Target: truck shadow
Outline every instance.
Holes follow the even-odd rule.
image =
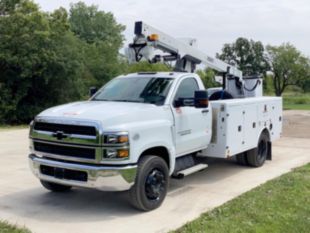
[[[145,214],[137,210],[133,209],[129,203],[128,192],[105,192],[89,189],[75,188],[71,191],[63,193],[52,193],[47,191],[38,183],[37,188],[33,188],[18,192],[13,193],[0,197],[0,210],[1,212],[34,219],[39,221],[60,222],[87,222],[106,221],[118,218],[124,218],[130,216]],[[187,189],[194,185],[206,185],[214,183],[226,178],[236,173],[241,170],[250,168],[238,166],[234,161],[224,160],[214,160],[208,161],[209,167],[204,171],[196,173],[181,180],[172,179],[168,195],[182,188],[180,195]],[[165,201],[169,201],[168,197]]]
[[[30,217],[33,219],[50,221],[65,222],[87,221],[87,222],[124,217],[142,213],[130,207],[127,197],[127,192],[105,192],[89,189],[75,188],[70,191],[63,193],[53,193],[46,190],[38,184],[38,188],[30,189],[5,196],[0,198],[0,211],[1,211],[24,217]]]
[[[205,170],[195,173],[184,178],[180,180],[176,179],[172,179],[170,183],[170,192],[172,192],[176,189],[182,188],[187,186],[206,185],[211,185],[219,182],[222,180],[228,179],[232,176],[249,169],[254,169],[251,167],[243,166],[236,164],[235,158],[227,159],[207,158],[200,161],[209,165]]]

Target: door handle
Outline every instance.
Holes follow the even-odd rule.
[[[209,111],[209,109],[205,109],[200,112],[204,113],[208,113]]]

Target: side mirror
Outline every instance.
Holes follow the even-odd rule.
[[[89,90],[89,96],[91,97],[99,90],[95,87],[91,87]]]
[[[208,106],[208,96],[207,91],[201,90],[197,91],[195,91],[195,95],[194,99],[195,103],[195,108],[207,108]]]
[[[179,108],[179,107],[183,107],[188,106],[186,107],[191,107],[195,106],[194,102],[195,103],[193,98],[180,98],[174,101],[174,107]]]
[[[184,106],[182,105],[182,101],[178,99],[179,100],[175,100],[174,103],[174,107],[177,108]]]

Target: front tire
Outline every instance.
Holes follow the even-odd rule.
[[[143,211],[149,211],[157,208],[161,205],[164,200],[166,196],[169,182],[169,170],[166,162],[161,158],[157,156],[149,155],[142,157],[138,164],[138,170],[134,186],[131,188],[130,192],[131,204],[136,208]]]
[[[50,191],[55,192],[64,192],[68,191],[73,187],[71,186],[67,186],[63,185],[50,182],[41,180],[40,181],[43,187]]]

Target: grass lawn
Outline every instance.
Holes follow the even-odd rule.
[[[283,94],[283,106],[284,110],[310,110],[310,94],[304,94],[306,93],[301,94],[296,92],[289,92]]]
[[[283,109],[286,110],[310,110],[310,93],[304,93],[301,91],[293,90],[289,90],[285,92],[284,92],[282,96],[283,100]],[[273,91],[268,91],[270,92],[265,92],[265,96],[275,96]]]
[[[310,110],[310,104],[288,104],[284,103],[283,108],[285,110]]]
[[[200,217],[192,222],[188,223],[174,232],[178,233],[197,232],[225,233],[229,232],[264,233],[306,233],[310,232],[310,164],[303,167],[298,168],[291,172],[268,182],[244,194],[209,212],[205,213]]]
[[[11,225],[5,222],[1,221],[0,222],[0,233],[30,233],[30,231],[25,228],[19,228],[13,225]]]

